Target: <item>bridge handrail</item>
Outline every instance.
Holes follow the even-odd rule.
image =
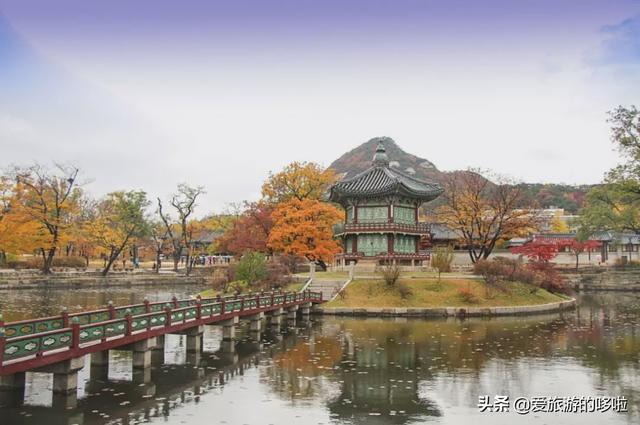
[[[70,321],[76,316],[81,324],[99,323],[107,320],[125,317],[127,310],[131,310],[133,315],[137,315],[146,313],[163,311],[167,301],[152,302],[146,301],[139,304],[134,304],[114,307],[111,303],[105,308],[72,313],[68,313],[64,310],[59,316],[52,316],[5,323],[5,333],[7,337],[14,337],[30,335],[34,335],[40,332],[62,329],[69,326]],[[174,297],[171,301],[174,308],[182,306],[191,306],[196,304],[197,298],[179,300]],[[235,295],[227,295],[219,298],[230,301],[238,297]],[[277,294],[282,292],[273,291],[266,294],[276,293]],[[254,294],[243,295],[248,298]],[[218,298],[208,298],[207,300],[215,300]]]
[[[49,351],[66,348],[73,350],[80,349],[80,345],[98,340],[105,341],[107,338],[126,335],[172,324],[237,312],[293,303],[306,300],[315,301],[322,301],[322,294],[309,291],[302,292],[276,292],[251,294],[251,296],[236,296],[204,299],[196,298],[193,303],[183,307],[173,308],[177,303],[175,299],[168,303],[157,303],[164,305],[164,309],[159,311],[149,311],[145,313],[133,315],[133,309],[125,309],[125,316],[91,323],[80,324],[77,314],[62,328],[10,337],[5,334],[6,325],[13,325],[25,322],[37,324],[37,320],[14,322],[5,324],[0,318],[0,368],[5,360],[13,360],[34,355],[38,357]],[[228,310],[227,305],[232,305]],[[55,321],[59,318],[54,316]]]

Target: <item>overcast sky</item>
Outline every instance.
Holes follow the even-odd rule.
[[[326,166],[346,151],[375,136],[391,136],[404,150],[432,161],[442,170],[481,166],[529,182],[595,183],[618,160],[609,139],[606,111],[618,105],[640,104],[640,0],[294,0],[273,2],[262,0],[136,0],[0,0],[0,166],[50,160],[75,162],[92,182],[88,187],[95,196],[116,189],[142,188],[152,195],[167,195],[179,181],[205,185],[208,191],[200,210],[222,210],[226,203],[257,198],[265,175],[295,160],[316,161]]]

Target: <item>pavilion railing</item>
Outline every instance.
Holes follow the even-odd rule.
[[[422,223],[420,222],[411,224],[405,223],[383,222],[385,223],[340,223],[333,226],[333,230],[334,234],[341,234],[347,232],[401,232],[415,234],[430,234],[430,227],[429,223]]]

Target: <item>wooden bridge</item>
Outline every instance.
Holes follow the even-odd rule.
[[[179,300],[174,298],[169,302],[145,302],[140,304],[117,307],[111,303],[104,309],[74,313],[62,312],[59,316],[4,323],[0,315],[0,405],[20,403],[24,395],[25,371],[53,373],[53,395],[71,395],[74,401],[77,388],[77,372],[84,367],[84,355],[91,354],[91,367],[108,366],[108,351],[112,349],[133,351],[133,368],[145,371],[151,367],[151,355],[154,350],[164,350],[164,335],[169,334],[182,334],[187,336],[187,352],[198,352],[202,350],[203,325],[223,325],[223,350],[234,351],[235,331],[240,319],[250,320],[250,331],[259,336],[263,319],[266,314],[270,326],[279,327],[285,314],[288,321],[295,321],[297,312],[307,318],[314,304],[323,303],[322,293],[305,291],[288,293],[278,292],[222,297]]]

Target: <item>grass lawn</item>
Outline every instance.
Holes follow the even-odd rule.
[[[315,276],[315,280],[347,280],[349,273],[345,271],[328,272],[316,271]],[[429,278],[433,278],[437,276],[436,272],[406,271],[402,271],[400,275],[404,278],[418,278],[422,279]],[[373,272],[356,272],[355,276],[356,280],[360,277],[363,278],[381,278],[381,274]],[[458,277],[469,273],[459,272],[450,272],[446,273],[442,273],[441,278],[449,278],[450,276],[454,276]],[[309,277],[309,273],[300,273],[295,276],[299,276],[307,278]]]
[[[400,279],[401,284],[411,288],[412,294],[405,299],[401,297],[397,288],[388,288],[385,282],[381,280],[355,280],[346,287],[346,295],[342,300],[340,296],[324,306],[329,307],[345,307],[349,308],[414,307],[418,308],[435,307],[477,307],[510,306],[543,304],[565,300],[565,297],[553,294],[541,289],[531,293],[531,286],[520,283],[512,283],[504,284],[502,289],[492,289],[491,295],[487,297],[484,283],[480,280],[460,278],[443,279],[439,284],[436,279]],[[468,288],[474,293],[478,302],[467,302],[458,294],[459,290]]]

